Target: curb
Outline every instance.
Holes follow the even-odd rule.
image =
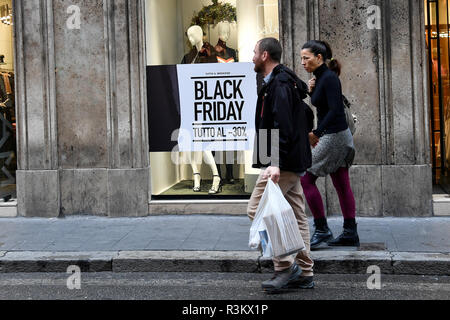
[[[125,251],[103,252],[26,252],[2,251],[0,255],[0,273],[22,273],[49,272],[66,273],[69,266],[74,265],[79,266],[82,272],[106,272],[123,273],[146,272],[209,272],[232,273],[273,273],[273,262],[269,259],[259,260],[259,253],[247,251],[226,252],[212,251]],[[315,272],[319,274],[367,274],[368,266],[378,266],[382,274],[403,275],[429,275],[450,276],[450,253],[418,253],[375,251],[313,251],[312,256],[315,263]]]

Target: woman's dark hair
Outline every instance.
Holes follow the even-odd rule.
[[[307,49],[311,52],[316,56],[321,55],[324,61],[327,65],[331,71],[335,72],[339,77],[341,73],[341,65],[339,61],[333,58],[333,52],[330,45],[326,41],[311,40],[304,44],[301,50]]]
[[[341,74],[341,67],[342,69],[341,63],[337,60],[333,58],[328,64],[328,68],[332,71],[336,73],[339,77]]]

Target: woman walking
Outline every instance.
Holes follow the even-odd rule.
[[[355,151],[352,135],[347,123],[344,108],[341,83],[339,79],[340,71],[340,63],[334,59],[330,46],[325,42],[313,40],[306,43],[302,49],[302,64],[307,72],[314,74],[315,78],[310,83],[311,102],[317,108],[318,118],[318,128],[309,134],[310,142],[313,149],[313,164],[301,181],[308,204],[314,216],[315,231],[311,239],[311,249],[315,249],[326,241],[330,246],[360,246],[359,237],[357,232],[355,199],[350,185],[349,170],[353,163]],[[337,238],[333,240],[333,235],[328,226],[321,195],[316,185],[318,177],[324,177],[330,175],[338,195],[344,219],[343,233]],[[327,61],[331,62],[327,66]]]

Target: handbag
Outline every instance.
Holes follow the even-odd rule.
[[[351,105],[350,103],[344,95],[343,97],[344,109],[347,123],[352,134],[353,135],[354,135],[357,129],[357,125],[358,119],[357,121],[357,116],[351,112]]]

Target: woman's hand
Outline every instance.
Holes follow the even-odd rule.
[[[312,147],[315,148],[319,142],[321,140],[312,132],[310,133],[309,134],[309,140]]]
[[[309,93],[312,93],[314,91],[316,84],[316,78],[311,78],[313,79],[309,80]]]

